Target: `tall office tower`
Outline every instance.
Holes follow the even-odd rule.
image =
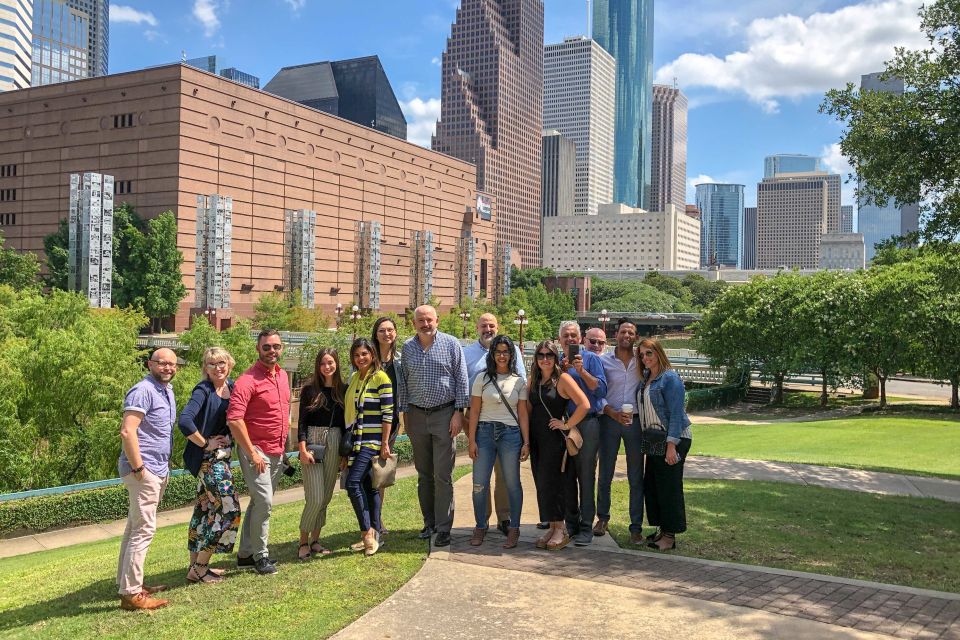
[[[651,180],[652,108],[654,0],[595,0],[593,6],[593,38],[616,60],[616,93],[614,159],[614,201],[633,207],[649,208]]]
[[[30,36],[33,22],[33,7],[32,0],[0,0],[0,92],[31,87],[31,40]]]
[[[894,236],[904,236],[919,229],[919,207],[916,203],[912,204],[902,205],[890,199],[883,208],[862,200],[858,203],[858,232],[863,234],[867,261],[871,261],[875,254],[875,245]],[[865,91],[886,92],[900,94],[904,92],[903,80],[896,78],[882,80],[879,73],[872,73],[861,76],[861,92]]]
[[[744,214],[744,185],[708,183],[695,185],[697,206],[701,213],[700,262],[702,268],[715,267],[723,267],[738,268],[741,263],[741,232]]]
[[[325,61],[282,68],[264,87],[264,91],[386,133],[405,140],[407,135],[407,123],[378,56],[373,56],[331,62]]]
[[[576,153],[574,200],[574,213],[578,215],[596,215],[598,205],[613,202],[614,113],[615,97],[615,63],[611,55],[591,39],[581,36],[566,38],[562,43],[547,45],[544,49],[544,78],[543,125],[545,129],[553,129],[575,143]]]
[[[555,130],[545,130],[542,139],[541,202],[541,217],[572,216],[575,210],[575,195],[574,184],[575,180],[576,148],[574,142]]]
[[[818,157],[800,154],[776,154],[765,157],[764,162],[764,178],[771,178],[781,174],[800,173],[818,172],[822,171],[821,159]]]
[[[757,223],[757,269],[789,268],[816,269],[820,264],[820,236],[840,232],[840,176],[823,172],[812,172],[804,174],[781,174],[771,178],[764,178],[758,186]]]
[[[109,52],[109,0],[34,0],[32,31],[32,85],[37,86],[91,77],[107,75]]]
[[[743,243],[741,264],[741,268],[747,270],[756,269],[756,252],[757,230],[757,207],[744,207],[743,230]]]
[[[843,233],[853,233],[853,222],[854,214],[852,205],[841,205],[840,232]]]
[[[649,208],[654,211],[665,211],[666,204],[672,204],[683,210],[686,203],[687,108],[687,98],[679,89],[663,85],[653,85],[651,185]]]
[[[498,213],[496,231],[498,241],[520,251],[522,267],[540,266],[541,148],[543,102],[543,58],[544,10],[542,0],[462,0],[442,57],[441,94],[441,112],[432,141],[432,149],[477,165],[477,190],[496,196]]]

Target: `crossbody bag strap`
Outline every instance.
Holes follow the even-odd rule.
[[[494,376],[494,378],[491,381],[495,387],[501,399],[506,406],[511,415],[519,426],[520,422],[515,412],[504,395]]]

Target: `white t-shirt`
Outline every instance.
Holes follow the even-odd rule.
[[[479,421],[499,422],[509,425],[519,426],[502,400],[496,388],[488,379],[485,372],[477,376],[472,388],[471,395],[482,399]],[[518,406],[519,402],[527,400],[527,388],[525,383],[519,375],[510,373],[497,375],[497,383],[514,412],[519,416]]]

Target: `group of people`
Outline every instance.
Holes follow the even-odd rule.
[[[477,319],[478,340],[464,348],[456,338],[438,330],[436,309],[423,305],[414,311],[415,334],[398,349],[396,324],[386,316],[375,321],[371,337],[355,339],[348,354],[352,372],[344,376],[336,349],[319,350],[312,375],[301,390],[297,436],[305,498],[297,556],[300,561],[332,553],[320,540],[328,506],[339,476],[356,514],[360,538],[351,548],[368,556],[376,554],[387,531],[382,516],[385,490],[374,487],[372,466],[391,457],[401,422],[412,446],[423,526],[418,535],[438,547],[449,546],[454,514],[453,474],[457,436],[465,427],[473,466],[474,547],[484,543],[494,511],[505,549],[517,547],[523,498],[519,464],[530,458],[539,508],[540,548],[559,550],[571,543],[583,547],[607,532],[610,515],[610,490],[621,442],[626,449],[631,542],[662,550],[675,548],[676,535],[686,530],[682,483],[683,463],[691,443],[690,424],[684,410],[684,386],[657,340],[637,338],[636,326],[625,320],[618,324],[615,349],[606,353],[606,333],[591,328],[583,341],[576,321],[562,322],[558,338],[537,344],[529,378],[520,348],[500,332],[496,316],[485,313]],[[129,391],[124,402],[119,471],[129,495],[128,521],[121,545],[117,582],[123,609],[155,609],[168,603],[155,595],[167,587],[144,584],[143,566],[156,526],[156,513],[169,473],[174,421],[187,439],[183,464],[197,479],[197,498],[188,532],[189,582],[217,583],[225,579],[222,571],[209,566],[213,553],[232,554],[239,533],[237,564],[263,574],[277,573],[277,561],[268,552],[269,522],[274,493],[285,468],[291,397],[287,374],[278,363],[284,346],[277,331],[263,330],[257,338],[257,362],[232,381],[233,358],[223,349],[213,346],[203,354],[203,376],[178,418],[171,383],[178,361],[171,349],[157,349],[147,362],[149,374]],[[230,467],[235,448],[251,501],[242,517]],[[657,530],[643,538],[642,523],[645,504],[648,521]]]

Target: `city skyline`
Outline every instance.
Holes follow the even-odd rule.
[[[783,152],[823,156],[826,168],[846,175],[848,170],[837,145],[841,128],[835,120],[816,112],[824,91],[883,68],[895,45],[923,46],[916,12],[921,2],[910,0],[847,2],[832,0],[748,1],[731,6],[719,0],[657,4],[655,12],[654,80],[672,86],[673,77],[690,100],[687,201],[693,203],[693,183],[713,181],[754,185],[762,179],[764,156]],[[427,147],[440,107],[440,57],[458,4],[457,0],[381,3],[365,0],[328,6],[312,0],[264,0],[264,10],[254,13],[237,4],[205,0],[181,0],[160,5],[142,0],[129,0],[111,5],[111,72],[133,70],[178,59],[184,50],[188,57],[217,54],[236,67],[268,79],[282,67],[319,60],[379,55],[409,123],[408,138]],[[588,18],[583,0],[551,0],[545,7],[545,42],[559,42],[566,36],[588,35]],[[817,49],[816,66],[806,70],[810,56],[785,52]],[[843,185],[843,204],[854,204],[853,183]],[[755,205],[756,189],[746,189],[745,204]],[[262,46],[248,47],[254,39]]]

